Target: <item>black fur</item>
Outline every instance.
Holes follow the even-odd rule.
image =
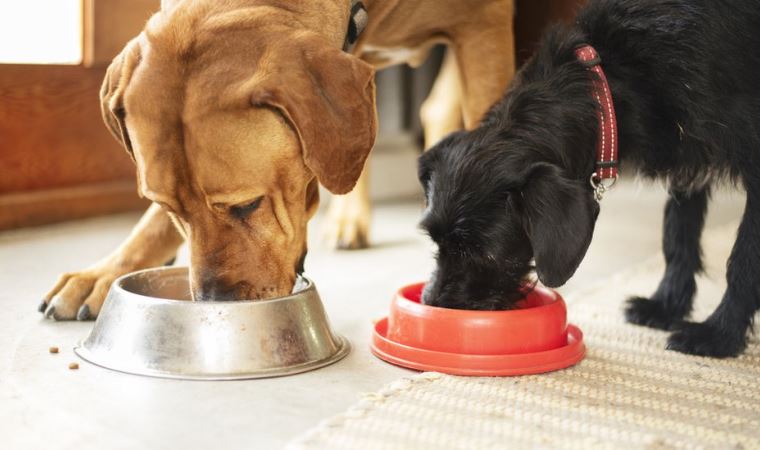
[[[512,88],[491,110],[477,129],[450,135],[420,158],[419,173],[429,203],[421,225],[438,245],[437,267],[422,301],[439,306],[472,309],[507,309],[519,298],[517,289],[534,267],[540,280],[548,286],[560,286],[573,274],[588,248],[599,207],[588,181],[594,167],[597,132],[596,103],[591,95],[590,74],[576,59],[573,50],[582,44],[592,44],[600,55],[613,95],[618,121],[623,176],[638,175],[667,182],[672,193],[666,209],[663,246],[668,268],[656,292],[649,298],[630,299],[625,316],[633,323],[672,330],[668,348],[688,353],[713,356],[734,356],[743,350],[754,313],[760,306],[760,278],[754,274],[760,264],[760,26],[760,2],[717,0],[593,0],[579,14],[575,26],[550,29],[533,57],[517,75]],[[686,323],[696,288],[694,277],[702,268],[699,243],[711,184],[727,180],[744,187],[747,193],[746,210],[728,266],[728,288],[718,309],[704,323]]]

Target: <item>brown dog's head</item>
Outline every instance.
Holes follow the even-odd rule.
[[[164,207],[189,242],[191,254],[191,286],[195,299],[257,299],[289,294],[305,257],[307,222],[318,206],[318,181],[334,194],[350,192],[360,174],[376,135],[373,68],[341,50],[349,11],[298,12],[292,6],[284,9],[269,5],[230,10],[230,2],[202,1],[181,3],[152,17],[143,33],[128,44],[108,69],[101,94],[104,121],[136,161],[139,193]]]

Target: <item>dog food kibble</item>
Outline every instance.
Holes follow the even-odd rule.
[[[54,354],[60,353],[59,352],[59,348],[54,346],[49,348],[49,353]]]
[[[78,370],[79,368],[79,367],[78,363],[74,362],[73,362],[69,364],[68,368],[71,370]]]

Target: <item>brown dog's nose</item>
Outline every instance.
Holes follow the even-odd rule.
[[[194,290],[194,299],[200,301],[231,301],[236,299],[233,291],[224,287],[219,287],[218,285],[211,283],[204,283],[201,287]]]
[[[235,286],[228,283],[211,273],[204,271],[199,277],[193,288],[193,298],[198,301],[225,301],[240,300],[236,294],[238,290]]]

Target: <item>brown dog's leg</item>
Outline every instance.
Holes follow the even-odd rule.
[[[463,127],[462,102],[462,92],[460,74],[456,59],[451,50],[447,49],[443,62],[430,93],[422,105],[420,111],[421,122],[424,130],[425,150],[434,145],[445,136]]]
[[[164,264],[175,256],[178,248],[183,239],[166,213],[158,205],[153,204],[142,217],[129,236],[113,253],[95,264],[81,271],[62,274],[53,289],[44,297],[39,309],[45,313],[45,317],[51,317],[57,320],[70,320],[76,318],[80,320],[94,319],[98,314],[112,282],[118,277],[129,272]]]
[[[496,3],[488,18],[494,25],[477,24],[457,31],[453,38],[453,46],[460,71],[462,83],[463,112],[464,126],[469,129],[475,127],[489,109],[504,93],[515,72],[515,51],[513,29],[513,9],[511,0],[503,3]]]
[[[366,165],[354,188],[351,192],[345,195],[335,195],[331,198],[326,217],[324,236],[327,242],[331,247],[339,249],[360,249],[369,247],[369,232],[371,213],[369,194],[369,170]]]

